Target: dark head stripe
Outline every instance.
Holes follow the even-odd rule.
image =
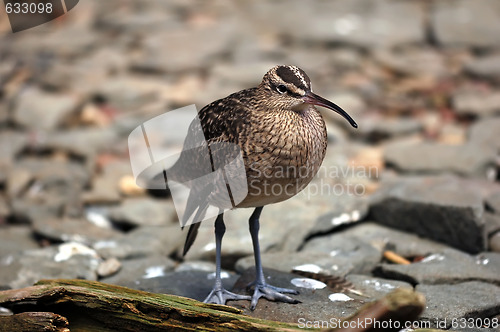
[[[300,69],[296,67],[286,66],[281,66],[277,68],[276,73],[284,82],[292,84],[301,89],[307,91],[310,87],[310,81],[306,73]]]

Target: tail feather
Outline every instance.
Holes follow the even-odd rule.
[[[194,242],[197,236],[199,227],[200,227],[201,223],[199,221],[198,223],[192,224],[189,229],[184,246],[183,252],[183,256],[185,256]]]

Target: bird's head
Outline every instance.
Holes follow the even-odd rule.
[[[263,78],[260,87],[265,89],[270,96],[269,100],[279,108],[289,109],[293,111],[299,111],[310,105],[315,105],[327,108],[336,112],[345,118],[353,127],[357,128],[356,122],[341,108],[337,105],[317,95],[312,92],[310,79],[306,73],[301,69],[295,66],[289,65],[278,65],[269,70]]]

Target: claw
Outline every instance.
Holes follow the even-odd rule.
[[[283,294],[283,293],[294,294],[298,294],[299,292],[295,290],[291,289],[276,287],[271,285],[265,284],[261,284],[253,282],[246,287],[256,286],[251,301],[250,310],[254,310],[256,308],[259,298],[263,297],[271,301],[276,301],[294,304],[300,303],[302,302],[293,298]]]
[[[222,304],[226,304],[227,301],[234,300],[251,300],[251,297],[247,295],[243,295],[237,294],[230,292],[223,288],[221,289],[216,289],[214,288],[203,302],[207,303]]]

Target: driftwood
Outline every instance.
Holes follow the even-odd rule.
[[[249,331],[293,331],[302,330],[295,324],[264,320],[243,315],[241,310],[227,306],[207,304],[192,299],[166,294],[156,294],[103,283],[83,280],[62,280],[44,280],[31,287],[0,292],[0,306],[6,307],[19,314],[0,317],[0,331],[106,331],[163,331],[167,330],[228,331],[232,330]],[[361,317],[373,317],[379,320],[396,319],[403,321],[415,319],[424,307],[423,296],[409,290],[397,290],[381,300],[367,305],[349,320]]]

